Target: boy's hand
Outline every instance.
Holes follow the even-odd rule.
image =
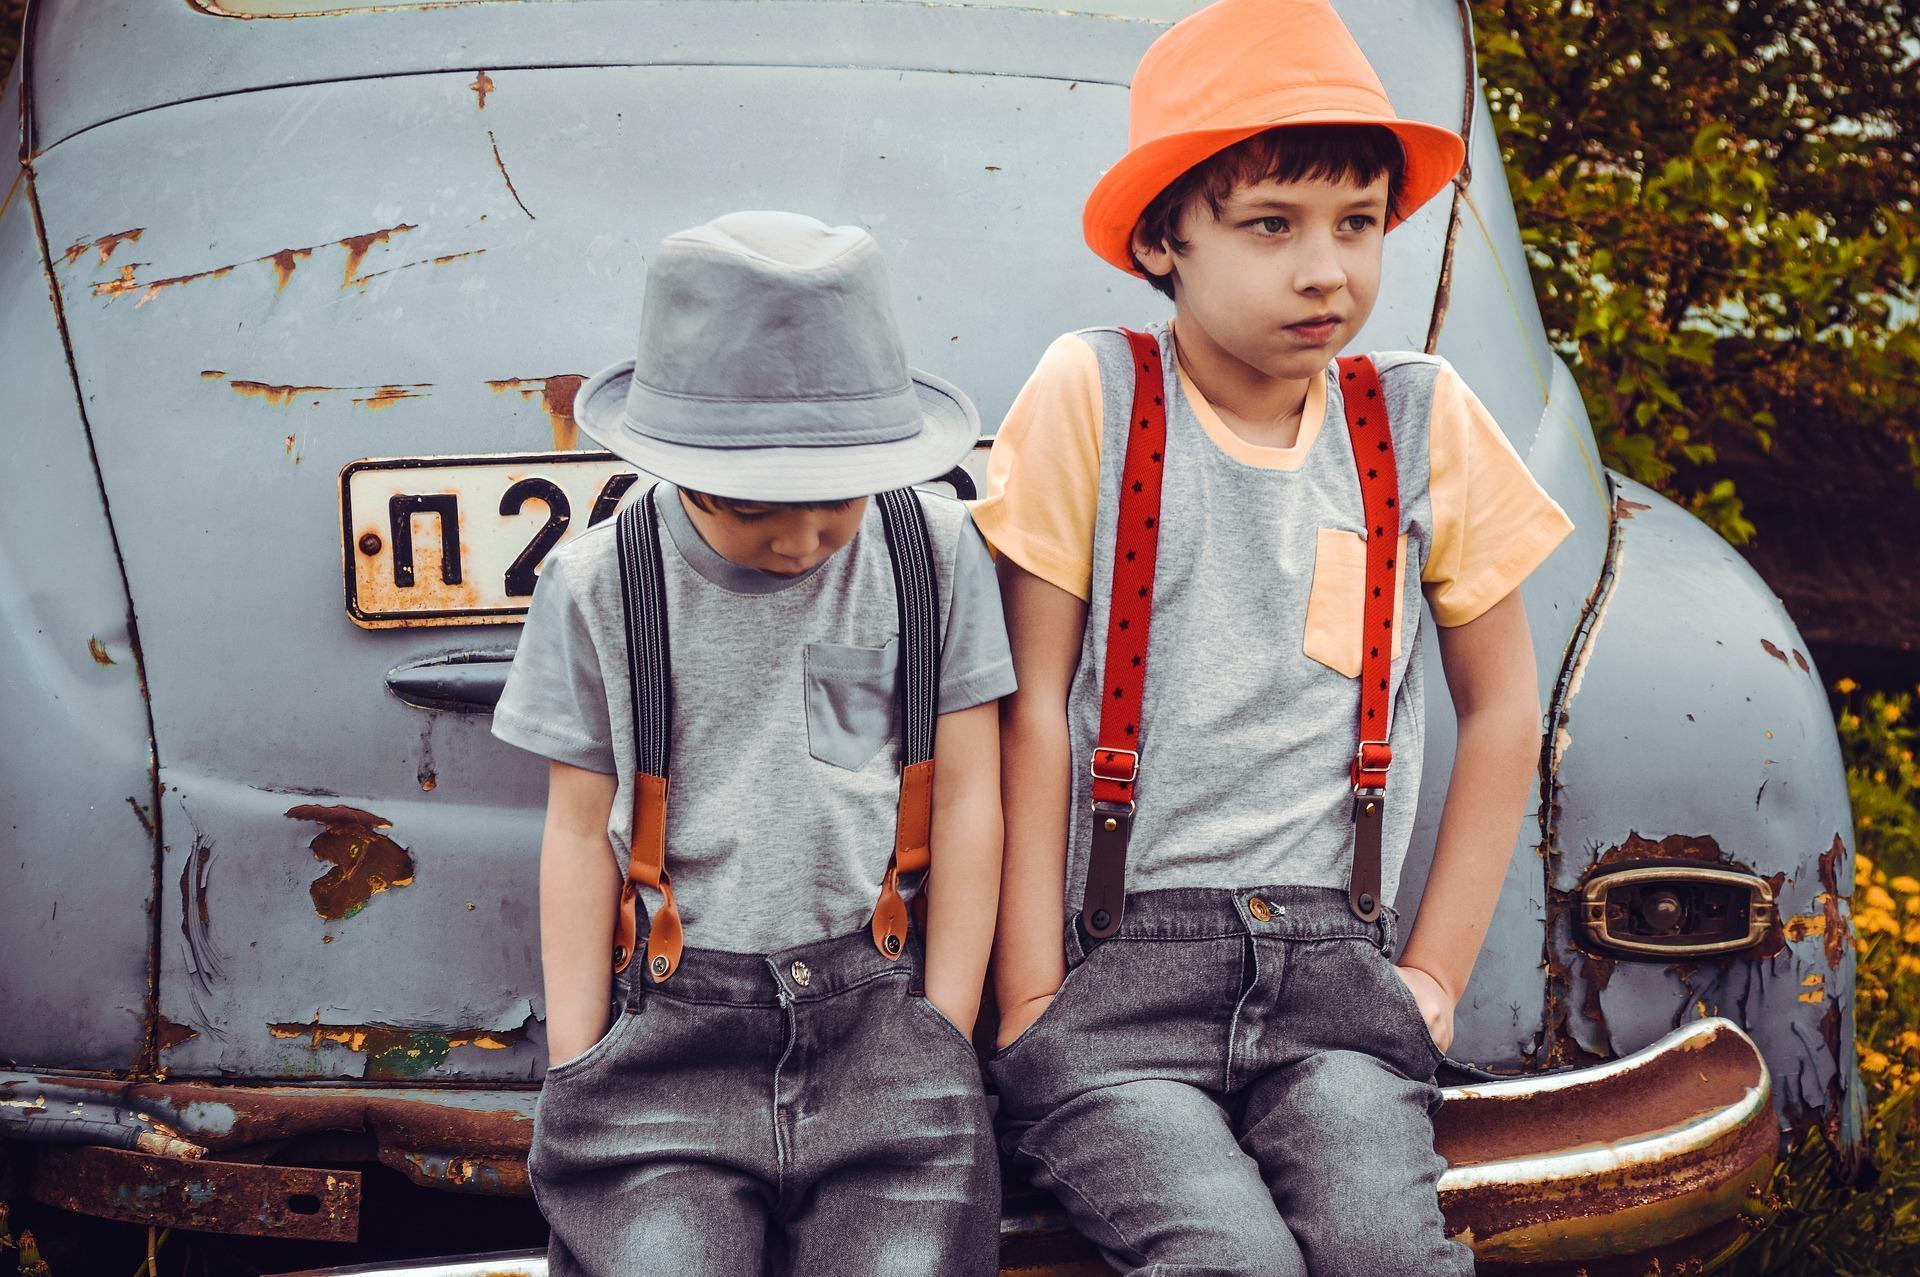
[[[1421,1012],[1434,1043],[1443,1054],[1449,1049],[1454,1032],[1453,1017],[1455,1000],[1431,975],[1416,967],[1397,965],[1393,969],[1409,987]]]
[[[1051,992],[1023,1000],[1012,1006],[1003,1008],[996,1037],[996,1048],[1003,1049],[1015,1040],[1042,1015],[1054,1000],[1056,993]]]

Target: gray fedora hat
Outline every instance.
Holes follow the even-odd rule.
[[[592,439],[648,472],[685,488],[730,498],[775,502],[827,501],[866,495],[937,478],[961,462],[980,435],[976,409],[956,387],[907,366],[879,248],[868,232],[782,212],[739,212],[666,237],[648,268],[637,357],[601,371],[578,390],[574,419]]]

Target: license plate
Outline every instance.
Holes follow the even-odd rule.
[[[515,623],[523,620],[543,558],[580,531],[613,517],[623,502],[646,490],[651,481],[630,464],[604,451],[416,458],[363,459],[344,466],[340,481],[346,611],[356,624],[369,629]]]

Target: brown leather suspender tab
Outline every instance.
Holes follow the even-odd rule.
[[[1099,736],[1090,764],[1093,829],[1080,925],[1096,940],[1117,932],[1124,914],[1126,852],[1135,810],[1134,793],[1139,771],[1142,700],[1151,616],[1166,433],[1165,380],[1158,339],[1150,333],[1124,331],[1134,362],[1134,393],[1120,484]]]
[[[938,715],[938,679],[940,656],[939,603],[925,512],[915,491],[903,489],[877,494],[892,563],[900,626],[899,702],[902,772],[894,849],[870,925],[875,945],[883,955],[894,960],[904,951],[909,912],[897,886],[900,875],[924,872],[930,865],[935,739]]]
[[[631,962],[638,930],[639,887],[650,887],[662,893],[663,903],[650,919],[646,971],[657,983],[667,980],[680,965],[684,933],[665,864],[670,723],[670,667],[656,485],[619,514],[616,532],[626,633],[636,764],[633,825],[628,866],[615,921],[614,971],[620,972]]]
[[[1349,908],[1359,920],[1373,922],[1382,912],[1381,840],[1392,748],[1390,744],[1391,670],[1400,517],[1396,463],[1386,407],[1376,368],[1365,355],[1337,360],[1346,420],[1360,487],[1366,527],[1357,745],[1349,772],[1353,793],[1354,855],[1349,888]]]

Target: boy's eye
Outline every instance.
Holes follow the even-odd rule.
[[[1347,227],[1350,231],[1360,232],[1364,231],[1374,224],[1376,220],[1371,214],[1354,214],[1345,219]]]
[[[1270,234],[1280,234],[1289,228],[1286,218],[1275,216],[1269,216],[1258,219],[1255,225],[1264,232]]]

